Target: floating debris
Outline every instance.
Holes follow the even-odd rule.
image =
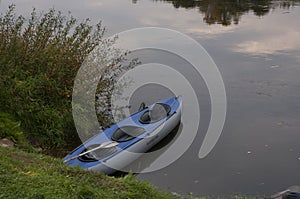
[[[272,97],[272,95],[268,93],[260,92],[256,92],[257,95],[263,96]]]
[[[280,121],[276,124],[280,126],[281,126],[285,124],[285,122],[284,121]]]
[[[281,127],[292,127],[292,124],[285,121],[280,121],[276,123],[278,124],[277,125]]]
[[[268,61],[272,61],[272,58],[266,57],[265,56],[265,60]]]
[[[279,68],[281,66],[277,65],[273,65],[269,68],[273,68],[271,69],[275,68]]]

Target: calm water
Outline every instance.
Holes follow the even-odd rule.
[[[196,195],[227,195],[236,193],[251,195],[268,195],[286,188],[292,185],[300,185],[300,78],[300,8],[297,1],[270,1],[264,0],[251,3],[242,0],[190,1],[177,1],[173,0],[159,1],[146,0],[142,1],[112,0],[106,1],[102,0],[71,0],[67,1],[25,0],[14,1],[2,0],[0,5],[2,13],[13,1],[17,6],[17,11],[21,14],[28,15],[33,6],[42,11],[53,7],[65,12],[71,11],[73,15],[81,19],[90,18],[94,24],[101,19],[108,30],[107,36],[127,29],[146,26],[155,26],[169,28],[185,33],[202,44],[209,53],[219,68],[225,83],[228,101],[228,110],[225,126],[221,137],[213,151],[204,159],[198,159],[197,154],[209,122],[210,112],[210,103],[207,89],[203,81],[198,84],[197,93],[201,110],[200,128],[193,144],[182,157],[166,168],[155,172],[138,175],[139,179],[151,182],[163,190],[185,194],[192,192]],[[171,65],[180,70],[189,64],[167,53],[144,50],[133,54],[144,63],[151,62],[154,58],[159,63]],[[170,95],[170,91],[156,85],[152,85],[137,91],[130,101],[134,102],[143,100],[150,103]],[[185,75],[190,76],[192,81],[198,79],[187,71]]]

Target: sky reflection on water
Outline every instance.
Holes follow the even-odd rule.
[[[90,18],[94,24],[101,19],[108,30],[108,35],[114,34],[132,28],[147,26],[156,26],[174,29],[183,32],[201,40],[222,36],[230,33],[235,40],[231,45],[233,51],[238,52],[256,54],[271,54],[283,51],[300,49],[300,39],[299,35],[300,31],[299,16],[299,7],[295,6],[284,8],[278,2],[271,4],[269,0],[264,4],[269,5],[268,12],[259,15],[253,15],[253,8],[240,6],[242,11],[237,10],[239,7],[233,9],[231,15],[238,15],[239,21],[238,25],[228,25],[226,26],[218,24],[214,25],[207,25],[205,18],[206,13],[209,6],[208,2],[204,3],[197,3],[193,7],[188,4],[185,6],[191,9],[182,8],[180,2],[176,4],[178,9],[174,8],[173,5],[164,1],[138,1],[134,5],[129,1],[110,0],[110,1],[89,0],[83,1],[76,0],[60,1],[48,1],[44,0],[36,1],[32,0],[12,1],[3,0],[1,4],[1,11],[5,10],[9,4],[13,3],[17,4],[17,12],[28,16],[33,7],[39,10],[47,10],[53,7],[66,12],[71,11],[71,14],[81,19]],[[219,16],[224,13],[212,13]],[[215,9],[220,12],[225,10]],[[220,20],[218,16],[215,20]],[[228,20],[233,20],[231,16]],[[216,7],[218,7],[212,3]]]

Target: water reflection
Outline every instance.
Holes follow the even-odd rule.
[[[267,14],[271,11],[277,8],[288,9],[296,5],[295,4],[300,2],[299,0],[274,1],[270,0],[257,0],[253,1],[245,0],[213,0],[215,1],[207,0],[153,0],[155,1],[159,1],[172,3],[175,8],[184,8],[188,9],[193,8],[197,8],[200,13],[204,14],[203,21],[210,25],[213,24],[221,24],[227,26],[232,24],[238,24],[242,15],[252,12],[258,16],[263,16]],[[132,0],[132,3],[136,4],[138,0]]]

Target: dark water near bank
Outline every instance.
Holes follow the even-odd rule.
[[[82,1],[76,0],[62,1],[30,0],[15,1],[1,0],[1,13],[13,2],[17,5],[17,11],[21,14],[28,15],[33,6],[42,11],[52,7],[66,12],[71,11],[74,16],[82,18],[89,18],[94,22],[102,20],[108,31],[108,36],[131,28],[147,26],[155,26],[169,28],[185,33],[199,42],[208,52],[218,66],[223,78],[227,92],[228,108],[225,126],[222,134],[217,144],[211,153],[204,159],[198,159],[198,151],[209,123],[210,111],[210,103],[207,89],[203,80],[197,90],[201,112],[200,128],[194,143],[182,157],[166,168],[155,172],[139,175],[138,178],[150,182],[164,190],[186,194],[192,192],[196,195],[227,195],[237,193],[251,195],[267,195],[284,189],[292,185],[300,185],[300,53],[300,4],[296,1],[271,1],[263,0],[259,1],[227,0],[178,1],[174,0],[157,1],[147,0],[139,1],[117,0],[88,0]],[[188,64],[174,56],[166,53],[159,53],[149,50],[144,50],[134,54],[144,63],[152,62],[155,57],[156,62],[171,65],[175,68],[183,67]],[[132,102],[143,101],[153,102],[158,99],[169,96],[170,92],[156,85],[151,85],[146,88],[138,90],[132,98]],[[143,97],[138,96],[142,93]]]

